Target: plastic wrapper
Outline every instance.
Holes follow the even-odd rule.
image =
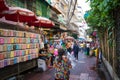
[[[69,54],[71,53],[67,52],[67,56],[68,58],[71,62],[72,67],[73,69],[76,65],[76,60],[74,56],[74,54]]]

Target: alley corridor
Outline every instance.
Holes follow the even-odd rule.
[[[96,64],[95,60],[96,62],[96,57],[90,57],[83,54],[85,53],[79,53],[79,59],[80,60],[76,61],[76,65],[72,70],[71,68],[70,80],[111,80],[110,79],[108,75],[106,79],[105,78],[105,74],[101,71],[97,69],[95,69],[95,64]],[[23,79],[26,80],[54,80],[54,69],[52,68],[50,69],[46,70],[48,71],[42,72],[36,72],[36,71],[33,73],[34,72],[26,74],[25,78]],[[108,72],[104,69],[103,67],[104,72]]]

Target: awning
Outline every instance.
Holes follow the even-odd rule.
[[[0,14],[1,17],[5,17],[6,21],[7,20],[18,22],[29,22],[36,21],[37,20],[34,12],[31,11],[27,9],[18,7],[9,7],[9,10],[4,11],[1,13]]]
[[[5,2],[5,0],[0,0],[0,12],[5,11],[3,10],[8,10],[9,9]]]
[[[32,22],[28,22],[29,27],[30,26],[33,26],[45,28],[50,28],[54,26],[55,26],[54,22],[53,22],[47,18],[43,17],[39,16],[41,17],[37,17],[37,21]]]

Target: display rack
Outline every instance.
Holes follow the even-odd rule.
[[[3,79],[5,79],[11,76],[19,74],[24,71],[34,67],[38,64],[36,64],[36,60],[38,57],[39,46],[40,40],[40,34],[31,31],[27,31],[23,29],[20,28],[21,27],[17,25],[13,25],[4,23],[0,23],[1,24],[0,27],[0,73],[1,77],[0,75],[0,80]],[[19,28],[17,28],[18,26]]]

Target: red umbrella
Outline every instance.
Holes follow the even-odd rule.
[[[3,11],[1,15],[2,16],[4,16],[6,20],[8,20],[18,22],[31,22],[37,20],[34,12],[30,11],[30,10],[18,7],[9,7],[9,10]]]
[[[0,12],[1,12],[5,10],[9,10],[8,6],[6,5],[5,0],[0,0]]]
[[[47,28],[53,27],[55,24],[50,20],[44,17],[40,17],[36,18],[39,20],[33,22],[29,22],[28,25],[33,26],[35,26]]]

